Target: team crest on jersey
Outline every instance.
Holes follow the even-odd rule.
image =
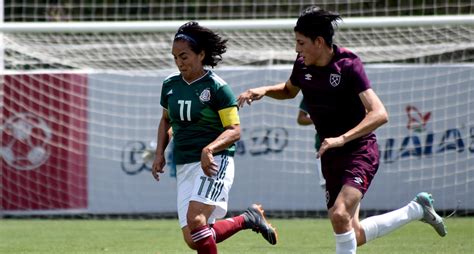
[[[210,101],[211,97],[211,94],[209,89],[207,88],[205,89],[201,92],[201,93],[199,97],[200,101],[205,102],[206,102]]]
[[[341,79],[341,75],[339,74],[330,74],[330,80],[329,80],[331,85],[334,87],[338,86],[340,83]]]

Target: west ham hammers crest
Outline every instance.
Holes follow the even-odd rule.
[[[341,78],[341,75],[339,74],[330,74],[330,84],[334,87],[338,86],[340,82]]]

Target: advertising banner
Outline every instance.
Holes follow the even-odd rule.
[[[44,210],[49,211],[65,209],[87,209],[87,203],[87,79],[85,75],[67,74],[33,74],[29,75],[4,75],[1,140],[0,152],[1,156],[0,178],[1,184],[0,190],[1,209],[8,211],[19,211]]]

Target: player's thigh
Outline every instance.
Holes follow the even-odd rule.
[[[362,198],[362,193],[357,189],[353,187],[348,185],[344,185],[338,195],[335,201],[333,206],[329,210],[329,217],[332,223],[335,230],[345,232],[351,228],[352,228],[352,223],[359,206],[360,202]]]
[[[215,219],[224,217],[227,212],[227,205],[229,198],[229,194],[234,178],[234,164],[233,157],[224,155],[216,155],[214,159],[219,169],[218,173],[214,176],[210,177],[206,176],[200,166],[200,162],[198,162],[182,165],[177,165],[177,174],[178,196],[177,200],[178,206],[178,215],[180,224],[182,228],[187,225],[188,211],[190,202],[195,201],[215,208],[208,218],[208,223],[210,224],[214,223]],[[196,214],[196,212],[193,208],[192,214]]]
[[[199,174],[194,165],[195,163],[190,163],[192,164],[177,165],[177,207],[179,223],[182,229],[187,225],[187,213],[190,199],[192,195],[192,192],[194,188],[195,179]]]
[[[194,201],[211,206],[215,206],[215,208],[208,220],[209,224],[213,224],[216,219],[223,218],[227,212],[229,197],[229,193],[233,183],[234,177],[234,162],[233,157],[225,155],[216,155],[214,158],[215,162],[218,166],[218,170],[217,174],[211,177],[205,176],[201,169],[202,173],[196,180],[190,201]]]
[[[334,206],[330,209],[334,212],[339,212],[337,211],[342,210],[350,214],[351,218],[353,218],[358,210],[359,205],[363,195],[358,189],[352,186],[348,185],[344,185],[338,195],[335,202]]]
[[[192,230],[201,226],[206,225],[208,220],[211,216],[213,212],[215,209],[215,205],[210,205],[206,204],[196,201],[190,201],[187,213],[187,221],[188,227]]]

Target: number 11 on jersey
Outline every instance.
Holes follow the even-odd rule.
[[[178,103],[180,107],[180,120],[183,121],[191,121],[191,100],[178,100]],[[184,112],[186,109],[186,120],[184,117]]]

